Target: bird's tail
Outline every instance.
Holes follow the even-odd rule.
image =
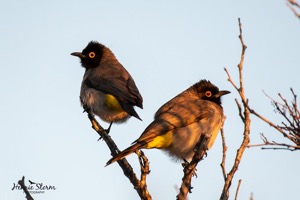
[[[141,148],[142,144],[138,143],[134,144],[121,152],[109,160],[106,164],[106,166],[107,166],[113,163],[114,162],[115,162],[124,158],[125,157],[138,150]]]
[[[123,110],[125,111],[130,115],[142,121],[142,120],[137,113],[134,108],[133,105],[120,101],[119,102],[119,103]]]

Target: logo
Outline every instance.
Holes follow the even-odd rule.
[[[46,184],[42,183],[34,182],[30,180],[29,181],[28,180],[29,184],[25,186],[30,194],[43,194],[47,192],[48,191],[55,191],[56,189],[57,188],[53,185]],[[16,190],[19,191],[19,190],[23,190],[20,184],[18,183],[13,183],[12,191]]]

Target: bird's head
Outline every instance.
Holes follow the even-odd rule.
[[[225,90],[221,91],[220,92],[219,88],[212,84],[210,81],[206,80],[200,80],[200,81],[192,86],[192,87],[196,92],[200,99],[207,100],[217,103],[219,105],[221,105],[221,98],[222,96],[230,93],[230,92]]]
[[[103,55],[103,51],[105,47],[105,46],[95,41],[90,41],[86,48],[81,51],[83,52],[75,52],[71,53],[71,55],[79,57],[81,61],[81,65],[86,69],[93,68],[97,67],[100,63],[101,59]]]

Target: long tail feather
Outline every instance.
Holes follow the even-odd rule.
[[[142,145],[139,143],[137,143],[133,145],[124,150],[109,160],[106,164],[106,166],[107,166],[125,157],[134,152],[135,152],[135,151],[140,149]]]

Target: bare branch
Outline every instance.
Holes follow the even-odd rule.
[[[265,134],[261,134],[261,137],[264,143],[260,144],[256,144],[248,145],[247,148],[258,147],[263,147],[260,149],[265,149],[282,150],[289,150],[291,151],[300,150],[300,146],[291,145],[283,143],[278,143],[274,141],[270,142],[264,135]],[[277,146],[275,147],[267,147],[269,146]]]
[[[227,147],[226,145],[225,136],[223,128],[221,130],[222,143],[223,151],[222,161],[220,165],[221,165],[223,175],[224,179],[225,182],[227,177],[226,172],[227,174],[225,164],[226,158]]]
[[[228,80],[233,86],[238,92],[239,90],[237,86],[236,86],[231,77],[227,69],[228,68],[224,68],[225,71],[228,77]]]
[[[19,184],[26,195],[26,199],[29,200],[34,200],[32,196],[30,194],[25,184],[25,177],[23,176],[21,180],[18,181],[18,185]]]
[[[237,198],[238,196],[238,194],[242,180],[240,179],[238,182],[238,184],[235,196],[235,200],[239,199]]]
[[[184,171],[184,176],[182,179],[182,183],[180,188],[179,193],[177,196],[177,200],[186,200],[187,198],[187,194],[192,192],[191,191],[192,187],[191,186],[191,179],[196,170],[196,167],[199,162],[200,161],[201,161],[206,154],[208,141],[209,141],[210,135],[205,134],[201,135],[201,136],[199,141],[195,148],[195,154],[193,157],[191,162],[186,164],[183,171]]]
[[[295,6],[299,8],[300,8],[300,4],[297,3],[296,0],[287,0],[290,4]]]
[[[276,102],[273,98],[268,95],[263,89],[262,91],[266,97],[267,96],[271,101],[272,102]],[[284,105],[282,104],[278,103],[282,106]]]
[[[238,92],[240,96],[243,106],[244,110],[242,114],[242,109],[239,103],[237,103],[239,110],[241,118],[244,124],[244,131],[243,135],[244,135],[242,143],[237,152],[233,167],[232,165],[232,168],[228,174],[227,174],[222,193],[220,199],[223,200],[227,200],[229,197],[229,189],[236,171],[237,171],[239,164],[242,158],[243,153],[249,143],[250,139],[249,137],[251,120],[250,119],[250,112],[248,108],[248,101],[245,96],[244,90],[243,77],[243,65],[245,56],[245,52],[247,47],[244,43],[242,33],[242,25],[240,21],[240,19],[238,19],[239,25],[239,29],[240,33],[239,37],[242,47],[242,51],[241,55],[240,62],[238,65],[239,75],[239,82],[240,84],[238,88],[236,85],[232,80],[227,70],[225,69],[226,72],[228,76],[228,80]]]
[[[134,187],[141,199],[146,200],[150,200],[152,199],[148,190],[147,191],[147,186],[145,181],[146,179],[147,178],[143,177],[143,182],[139,181],[131,166],[127,161],[125,158],[121,159],[121,160],[117,161],[122,170],[123,170],[124,174],[130,181]],[[90,120],[93,128],[106,143],[109,148],[111,152],[111,155],[114,156],[120,151],[117,146],[112,139],[110,135],[108,135],[104,129],[99,124],[91,113],[88,113],[88,117]],[[148,160],[145,155],[142,155],[143,161],[143,165],[147,166],[149,171],[149,165]]]
[[[295,10],[297,9],[295,8],[300,9],[300,4],[295,1],[297,0],[287,0],[287,3],[286,4],[291,10],[294,14],[294,15],[300,19],[300,14]]]
[[[250,110],[251,114],[255,114],[254,115],[262,120],[268,124],[272,127],[279,131],[280,132],[286,137],[290,139],[292,138],[283,131],[283,130],[267,119],[259,114],[255,111],[254,110],[249,108],[249,105],[248,107]]]
[[[235,101],[237,105],[239,111],[239,115],[241,119],[243,122],[244,124],[245,122],[245,118],[242,112],[242,108],[240,103],[239,103],[237,99],[235,99]]]
[[[256,147],[263,147],[260,149],[264,149],[281,150],[289,150],[291,151],[300,150],[300,146],[290,145],[283,143],[279,143],[272,141],[274,142],[270,142],[259,144],[248,145],[247,147],[249,148]],[[277,146],[275,147],[267,147],[269,146]]]
[[[297,106],[297,97],[292,88],[291,87],[291,92],[293,96],[293,99],[291,105],[288,102],[280,93],[278,95],[283,103],[278,102],[276,101],[272,98],[267,95],[271,100],[275,108],[275,111],[281,115],[287,122],[281,122],[282,126],[276,125],[272,122],[267,119],[256,112],[248,106],[250,112],[274,128],[279,132],[286,138],[295,144],[295,145],[286,144],[284,143],[272,142],[268,142],[268,141],[265,136],[264,139],[264,144],[252,145],[248,146],[251,147],[264,146],[271,145],[280,146],[280,147],[271,148],[267,147],[263,147],[262,149],[282,149],[294,151],[295,150],[299,150],[300,142],[300,119],[299,110]],[[283,147],[281,146],[286,147],[287,148],[281,148]]]
[[[143,194],[143,196],[148,197],[148,199],[151,199],[151,197],[147,189],[146,178],[149,173],[150,173],[150,169],[148,159],[144,154],[142,150],[138,151],[139,163],[140,163],[141,173],[140,186],[142,190]]]

